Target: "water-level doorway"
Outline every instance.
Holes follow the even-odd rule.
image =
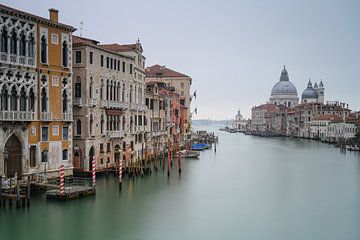
[[[6,175],[6,177],[14,177],[16,172],[17,176],[22,176],[22,145],[19,139],[14,135],[12,135],[8,140],[4,148],[4,171]]]

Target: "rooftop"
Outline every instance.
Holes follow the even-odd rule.
[[[168,68],[165,67],[167,66],[162,66],[157,64],[146,68],[146,77],[151,78],[155,77],[159,78],[166,77],[190,77],[184,74],[173,70]]]

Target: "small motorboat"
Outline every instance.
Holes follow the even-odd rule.
[[[181,157],[184,158],[198,158],[200,154],[198,151],[190,150],[182,150],[181,152],[180,150]]]
[[[358,146],[348,145],[346,145],[346,150],[351,151],[359,151],[360,149]]]
[[[197,151],[201,151],[207,149],[209,149],[211,146],[209,144],[201,143],[195,143],[197,144],[192,144],[191,149],[192,150]]]

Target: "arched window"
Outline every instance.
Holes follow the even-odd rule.
[[[68,67],[68,45],[66,41],[64,41],[62,45],[62,59],[63,67]]]
[[[133,89],[132,85],[130,85],[130,89],[129,102],[132,103]]]
[[[113,83],[111,80],[110,85],[110,100],[113,100]]]
[[[22,88],[20,94],[20,111],[26,111],[26,93],[24,88]]]
[[[47,93],[45,88],[42,88],[41,93],[41,112],[47,112]]]
[[[67,113],[68,112],[67,95],[65,88],[63,91],[62,98],[62,111],[63,113]]]
[[[10,53],[16,55],[17,53],[17,36],[15,30],[13,30],[11,34],[10,41]]]
[[[93,123],[94,121],[92,113],[90,116],[89,125],[89,132],[91,136],[93,133]]]
[[[109,80],[107,80],[106,89],[106,100],[109,100]]]
[[[104,117],[105,116],[101,115],[101,121],[100,126],[101,134],[105,133],[104,132]]]
[[[6,111],[8,110],[8,91],[5,85],[2,87],[1,94],[1,110]]]
[[[123,84],[122,93],[122,102],[125,102],[125,84]]]
[[[81,98],[81,78],[78,76],[77,76],[75,84],[75,98]]]
[[[28,48],[28,57],[33,58],[34,56],[34,47],[35,43],[34,38],[32,34],[29,35]]]
[[[15,87],[14,85],[11,91],[11,95],[10,108],[11,111],[17,111],[17,97],[18,99],[17,92]]]
[[[125,116],[123,116],[122,121],[122,131],[125,131],[125,124],[126,124],[125,120]]]
[[[81,121],[79,118],[76,122],[76,134],[80,136],[82,131],[81,128],[82,130]]]
[[[0,37],[1,43],[1,52],[7,52],[8,50],[8,33],[5,27],[1,30],[1,39]]]
[[[33,89],[31,87],[29,94],[29,111],[30,111],[34,112],[35,108],[34,110],[35,104],[35,97]]]
[[[22,31],[20,39],[20,50],[19,55],[24,56],[26,56],[26,37],[24,33]]]
[[[45,36],[42,36],[41,39],[40,47],[41,59],[41,63],[47,63],[47,41]]]
[[[94,78],[90,77],[89,90],[89,98],[93,98],[93,79]]]
[[[101,80],[100,93],[100,98],[102,101],[103,97],[103,80]]]

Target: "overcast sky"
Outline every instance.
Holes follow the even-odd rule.
[[[192,108],[198,107],[198,113],[194,118],[206,118],[221,119],[232,118],[239,107],[246,117],[250,117],[251,107],[268,101],[272,86],[278,81],[283,65],[287,67],[290,79],[297,87],[299,98],[310,77],[313,82],[323,80],[325,87],[325,100],[337,100],[348,102],[352,108],[360,111],[360,1],[303,0],[299,1],[257,1],[253,0],[243,1],[206,1],[186,0],[172,1],[164,0],[132,1],[110,0],[96,1],[74,0],[48,1],[40,0],[4,0],[3,4],[48,18],[48,8],[59,8],[59,20],[80,29],[80,22],[84,21],[83,36],[95,39],[103,43],[134,43],[139,36],[148,65],[160,64],[191,76],[193,80],[192,91],[196,89],[198,98],[192,103]]]

